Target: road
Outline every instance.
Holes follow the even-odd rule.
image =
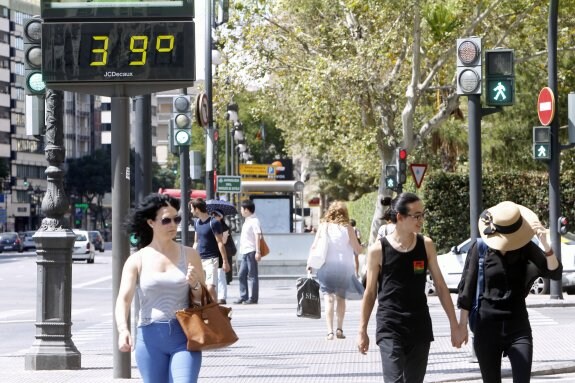
[[[377,347],[371,347],[367,356],[360,356],[355,349],[355,335],[359,318],[359,301],[349,301],[344,329],[349,339],[333,342],[325,341],[325,325],[323,320],[300,319],[295,316],[295,280],[262,280],[261,304],[254,307],[234,305],[233,324],[241,340],[229,349],[206,353],[201,372],[202,381],[218,382],[277,382],[286,383],[304,380],[309,383],[318,382],[341,382],[352,383],[381,381],[381,368]],[[82,371],[66,373],[70,382],[80,381],[101,383],[111,381],[112,315],[111,250],[97,254],[94,265],[79,261],[73,264],[72,330],[74,343],[82,355]],[[0,344],[0,361],[13,361],[15,368],[23,370],[23,356],[34,341],[34,329],[36,302],[36,257],[34,253],[12,254],[0,254],[0,289],[1,293],[0,330],[2,337]],[[441,382],[477,379],[477,365],[469,362],[469,347],[460,351],[449,346],[449,327],[437,298],[430,297],[430,310],[433,320],[435,340],[431,349],[427,382]],[[545,341],[559,331],[561,339],[571,339],[575,328],[575,307],[537,307],[529,309],[536,342],[534,359],[539,363],[573,361],[574,352],[562,352],[573,343],[561,344],[555,335],[554,344]],[[0,382],[47,382],[45,374],[28,375],[17,371]],[[575,374],[533,377],[532,382],[575,382]],[[237,298],[237,281],[233,281],[229,291],[230,300]],[[369,333],[374,334],[372,317]],[[7,373],[0,371],[0,377]]]

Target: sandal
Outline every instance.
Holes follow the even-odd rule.
[[[331,332],[327,334],[326,339],[328,340],[332,340],[334,339],[334,335],[333,332]]]
[[[336,331],[336,337],[339,339],[344,339],[347,337],[343,334],[343,330],[339,328]]]

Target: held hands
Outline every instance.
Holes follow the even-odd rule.
[[[451,328],[451,336],[452,346],[457,348],[461,348],[462,345],[467,344],[468,340],[468,333],[467,324],[462,322]]]

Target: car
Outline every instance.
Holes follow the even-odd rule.
[[[21,238],[23,243],[23,251],[36,250],[36,244],[33,238],[33,235],[37,232],[33,231],[27,231],[21,234]]]
[[[473,243],[471,239],[467,239],[456,246],[453,246],[449,252],[444,254],[438,255],[438,263],[447,286],[450,291],[457,292],[468,251]],[[561,247],[563,270],[562,287],[567,293],[575,292],[575,235],[569,236],[566,235],[561,238]],[[535,294],[545,294],[549,292],[549,281],[542,278],[537,278],[532,286],[530,293]],[[431,294],[435,292],[430,275],[428,281],[427,292]],[[539,243],[535,236],[532,241]]]
[[[95,257],[95,250],[94,246],[89,239],[89,233],[86,231],[78,230],[74,230],[74,234],[76,235],[72,253],[72,260],[86,260],[88,264],[94,263]]]
[[[0,234],[0,253],[7,251],[16,251],[20,253],[24,252],[22,241],[18,233],[14,232],[5,232]]]
[[[94,249],[103,252],[105,251],[104,246],[104,241],[102,236],[100,232],[98,231],[88,231],[88,234],[91,242],[94,246]]]

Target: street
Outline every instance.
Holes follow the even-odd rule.
[[[261,303],[253,306],[233,305],[233,325],[240,339],[233,347],[205,353],[199,381],[222,382],[301,382],[382,382],[379,350],[373,343],[366,357],[356,351],[355,340],[359,317],[360,301],[348,301],[344,330],[348,339],[329,341],[325,340],[325,324],[323,320],[296,318],[295,279],[261,279]],[[12,254],[0,254],[0,288],[2,292],[2,310],[0,314],[0,330],[4,338],[0,345],[0,382],[11,382],[115,382],[124,380],[112,380],[112,328],[111,251],[107,250],[103,253],[96,253],[95,264],[73,263],[72,330],[74,343],[82,355],[82,371],[40,372],[24,371],[24,355],[33,342],[36,300],[36,266],[34,253]],[[532,382],[554,381],[575,382],[574,344],[575,340],[574,305],[559,307],[545,306],[545,297],[529,297],[544,303],[529,310],[535,338],[534,370],[549,374],[553,369],[570,373],[563,376],[559,375],[534,377]],[[449,339],[449,326],[437,297],[430,297],[429,302],[434,328],[435,341],[432,345],[426,382],[479,381],[478,364],[469,362],[469,345],[460,350],[451,347]],[[238,287],[235,279],[229,287],[228,303],[237,298]],[[375,317],[371,317],[369,333],[373,338]],[[132,378],[140,377],[133,362]],[[508,361],[504,358],[503,371],[508,373]]]

